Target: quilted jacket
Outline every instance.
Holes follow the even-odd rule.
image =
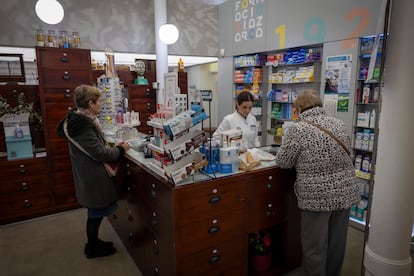
[[[279,167],[284,168],[291,168],[295,167],[296,171],[295,191],[300,209],[308,211],[330,211],[346,209],[359,202],[360,199],[359,192],[355,177],[355,172],[352,161],[344,149],[331,137],[323,131],[312,125],[303,121],[305,120],[310,121],[328,130],[340,140],[349,150],[350,144],[350,140],[343,122],[336,118],[327,115],[324,109],[320,107],[315,107],[301,113],[295,123],[290,127],[276,156],[276,161]]]
[[[115,202],[117,199],[116,187],[113,178],[109,177],[103,165],[104,162],[112,162],[118,160],[123,151],[120,147],[108,147],[105,141],[103,134],[90,117],[78,113],[74,111],[69,111],[66,117],[68,133],[70,137],[81,145],[93,158],[88,156],[70,142],[68,141],[77,198],[79,204],[89,208],[104,208]],[[56,131],[58,136],[66,138],[63,128],[64,119],[58,123]]]

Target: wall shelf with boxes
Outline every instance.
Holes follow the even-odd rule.
[[[374,183],[374,171],[378,136],[379,132],[378,125],[378,118],[380,111],[380,74],[381,48],[378,49],[378,53],[376,57],[375,68],[373,71],[373,78],[367,82],[367,75],[373,46],[375,37],[365,37],[360,39],[360,47],[358,81],[356,97],[353,132],[353,141],[352,145],[354,162],[356,174],[360,189],[361,199],[358,205],[352,206],[350,218],[358,228],[363,229],[367,221],[369,209]]]
[[[313,46],[311,47],[289,49],[268,54],[266,66],[268,73],[269,86],[267,96],[267,115],[266,123],[267,135],[266,140],[267,144],[273,143],[279,145],[282,143],[282,138],[287,125],[296,119],[295,115],[293,111],[293,102],[300,93],[307,89],[313,89],[320,92],[320,81],[322,46]]]
[[[266,80],[263,79],[264,66],[266,62],[266,54],[252,54],[239,56],[234,57],[234,99],[237,99],[237,97],[241,92],[246,91],[251,92],[254,97],[255,101],[252,109],[251,114],[255,116],[258,123],[258,131],[259,137],[262,137],[262,133],[263,127],[265,123],[264,114],[266,114],[263,103],[263,98],[264,84]],[[264,144],[263,138],[261,143]]]

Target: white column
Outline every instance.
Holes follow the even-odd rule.
[[[160,84],[157,96],[157,103],[163,104],[164,100],[164,74],[168,72],[168,45],[162,42],[159,37],[158,32],[160,26],[167,23],[167,7],[166,0],[154,0],[154,15],[155,35],[156,57],[156,74],[157,82]]]
[[[414,88],[413,75],[414,57],[413,52],[414,38],[412,34],[412,27],[414,23],[414,0],[409,0],[392,1],[390,28],[390,35],[387,46],[383,93],[379,124],[379,139],[371,217],[371,224],[368,242],[365,248],[364,264],[366,271],[366,275],[403,276],[409,276],[411,269],[410,242],[414,213],[414,124],[413,120]]]

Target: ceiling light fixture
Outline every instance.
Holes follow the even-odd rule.
[[[178,40],[179,36],[179,32],[176,26],[172,24],[163,24],[159,29],[159,37],[162,42],[168,45],[173,44]]]
[[[38,17],[44,22],[48,24],[53,25],[60,23],[63,19],[64,15],[64,10],[62,6],[58,1],[54,0],[38,0],[35,6],[35,11]]]

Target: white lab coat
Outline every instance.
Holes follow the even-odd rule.
[[[213,138],[221,139],[221,132],[226,131],[232,129],[240,128],[242,131],[242,136],[241,149],[244,149],[257,147],[261,146],[259,141],[258,136],[257,122],[255,117],[249,113],[246,119],[241,115],[240,115],[237,110],[232,113],[224,117],[222,121],[214,133]]]

